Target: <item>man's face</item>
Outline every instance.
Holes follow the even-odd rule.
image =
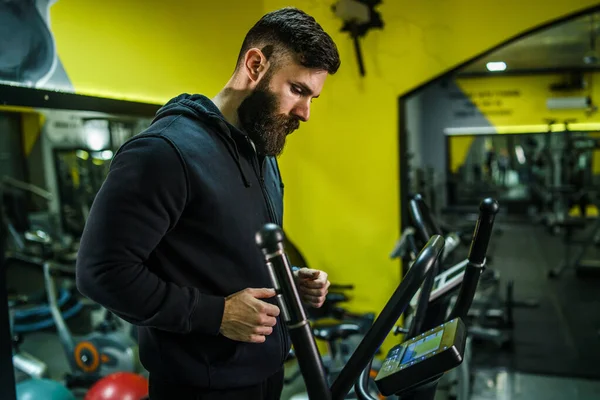
[[[327,71],[308,69],[292,61],[281,60],[279,66],[273,70],[269,69],[260,81],[252,93],[243,101],[238,110],[238,115],[242,127],[253,141],[259,154],[270,156],[280,155],[285,145],[286,137],[298,128],[300,121],[306,122],[309,118],[312,99],[318,97],[323,87],[327,75]]]

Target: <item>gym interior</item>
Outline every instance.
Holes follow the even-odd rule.
[[[369,0],[322,1],[234,0],[215,2],[105,2],[101,5],[65,0],[38,0],[34,2],[0,2],[0,188],[3,220],[0,283],[0,391],[3,400],[148,399],[148,374],[138,357],[136,327],[80,294],[74,281],[78,246],[93,201],[120,146],[152,124],[155,112],[169,99],[183,92],[215,95],[230,76],[244,34],[266,12],[291,4],[313,15],[335,41],[343,63],[338,73],[328,78],[323,94],[312,106],[312,119],[290,138],[279,162],[285,186],[285,252],[288,256],[264,268],[308,267],[327,271],[331,285],[324,307],[297,313],[308,322],[307,341],[295,341],[286,363],[282,399],[337,398],[495,400],[600,399],[600,109],[600,2],[474,2],[458,0],[418,2]],[[293,293],[284,299],[292,312]],[[419,286],[411,283],[424,270]],[[390,312],[393,301],[403,305]]]

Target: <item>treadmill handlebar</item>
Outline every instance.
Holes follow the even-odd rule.
[[[494,223],[495,217],[499,210],[499,204],[495,199],[487,198],[480,203],[480,212],[473,236],[468,257],[469,262],[480,265],[484,263]]]
[[[290,264],[283,246],[284,234],[280,227],[270,223],[263,226],[256,236],[256,243],[264,255],[271,279],[277,292],[277,298],[294,346],[297,359],[306,385],[309,398],[328,400],[345,398],[363,371],[367,366],[413,298],[427,277],[431,273],[445,246],[444,238],[438,235],[432,237],[419,253],[414,263],[387,303],[330,388],[328,385],[323,364],[294,282]]]
[[[300,296],[296,287],[290,262],[285,252],[284,245],[284,234],[281,228],[277,224],[269,223],[263,226],[256,236],[256,243],[262,251],[269,270],[270,277],[276,291],[277,300],[281,309],[281,313],[286,323],[293,325],[300,324],[307,320],[306,314],[301,302]]]
[[[296,286],[290,262],[285,252],[284,245],[284,233],[278,225],[271,223],[264,225],[256,235],[255,240],[258,247],[262,250],[270,278],[276,293],[276,297],[280,310],[282,318],[286,325],[295,349],[300,370],[305,380],[309,398],[328,400],[332,398],[327,381],[325,370],[308,320]]]
[[[468,257],[468,262],[464,274],[463,280],[457,300],[447,320],[457,318],[465,318],[471,306],[479,281],[481,274],[484,271],[486,255],[494,223],[495,217],[499,210],[499,204],[495,199],[487,198],[480,203],[480,213],[475,227],[472,241]]]
[[[393,330],[398,320],[408,306],[411,300],[420,288],[427,277],[434,269],[435,265],[442,253],[445,245],[444,238],[434,234],[419,253],[415,261],[384,307],[375,321],[355,350],[335,380],[331,388],[331,395],[333,400],[343,400],[391,331]]]
[[[411,218],[420,237],[420,238],[424,243],[428,241],[431,236],[436,235],[443,235],[443,231],[435,220],[433,214],[421,195],[422,194],[415,194],[409,202],[409,210]]]
[[[413,226],[416,231],[419,238],[422,242],[427,242],[433,234],[433,232],[426,222],[426,221],[422,212],[422,205],[424,202],[421,195],[417,194],[410,199],[409,204],[409,214],[411,218]]]

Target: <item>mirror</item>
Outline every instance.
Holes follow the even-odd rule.
[[[57,178],[57,184],[60,200],[60,213],[64,231],[77,237],[81,235],[91,206],[96,194],[100,188],[108,171],[113,155],[113,151],[109,149],[94,151],[88,149],[74,148],[72,149],[56,149],[54,155]]]
[[[592,189],[600,183],[600,152],[595,150],[595,140],[600,136],[599,83],[600,62],[593,44],[600,29],[600,15],[592,13],[565,21],[522,38],[484,55],[479,59],[410,95],[405,102],[406,150],[409,154],[409,191],[424,193],[436,212],[456,212],[476,206],[481,196],[493,196],[504,205],[504,211],[516,218],[542,218],[550,212],[560,219],[563,215],[575,212],[569,204],[580,198],[577,187]],[[562,199],[570,186],[574,187],[568,198]]]

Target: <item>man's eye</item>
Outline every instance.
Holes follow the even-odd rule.
[[[293,93],[301,95],[302,93],[302,89],[298,87],[293,85],[291,89]]]

